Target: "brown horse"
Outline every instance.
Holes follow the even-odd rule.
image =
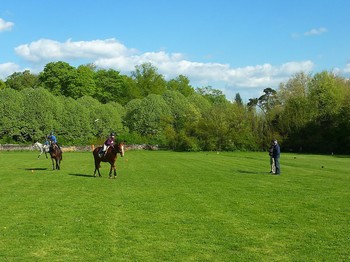
[[[119,152],[122,158],[124,155],[124,144],[125,143],[121,142],[116,145],[111,146],[108,148],[106,153],[101,157],[99,155],[99,151],[100,151],[102,147],[98,147],[93,150],[93,154],[95,163],[95,166],[94,177],[96,177],[96,170],[98,173],[100,178],[101,176],[100,172],[99,170],[101,161],[102,162],[106,162],[110,163],[110,169],[109,176],[111,179],[112,175],[112,169],[114,172],[114,177],[115,179],[117,175],[115,161],[116,163],[117,155]]]
[[[60,170],[60,163],[62,160],[62,152],[60,148],[55,144],[53,144],[50,146],[50,150],[49,150],[52,162],[52,166],[53,170]],[[55,167],[54,160],[56,164],[56,166]]]

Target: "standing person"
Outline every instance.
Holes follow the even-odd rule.
[[[276,170],[275,166],[275,162],[273,156],[274,140],[271,140],[270,148],[269,148],[270,164],[270,168],[271,168],[270,172],[271,174],[275,174]]]
[[[276,175],[280,175],[280,147],[277,141],[278,140],[274,140],[273,153],[273,158],[275,165],[275,173]]]
[[[100,150],[99,155],[101,158],[104,155],[107,150],[108,150],[109,146],[114,145],[115,138],[115,134],[113,131],[105,142],[102,149]]]

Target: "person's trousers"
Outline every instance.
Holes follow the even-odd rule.
[[[280,158],[279,157],[275,157],[274,159],[275,165],[275,174],[280,174]]]

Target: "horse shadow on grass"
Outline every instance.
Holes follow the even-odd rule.
[[[237,172],[241,174],[252,175],[268,175],[271,173],[267,172],[263,172],[253,171],[241,170],[237,170]]]
[[[32,167],[34,168],[24,168],[24,170],[30,171],[34,170],[32,171],[43,171],[49,169],[47,168],[38,168]]]
[[[79,173],[70,173],[69,175],[71,176],[84,177],[90,178],[94,178],[94,176],[92,175],[83,174]]]

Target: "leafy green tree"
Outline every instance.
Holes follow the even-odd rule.
[[[299,151],[305,143],[303,131],[310,121],[312,117],[308,97],[307,98],[309,85],[312,77],[302,72],[293,76],[285,83],[280,84],[278,92],[278,96],[283,106],[280,116],[279,127],[279,133],[284,137],[284,147],[291,150]]]
[[[163,141],[164,133],[163,134],[164,128],[169,122],[169,117],[171,112],[169,107],[164,100],[160,95],[151,94],[141,100],[137,99],[130,101],[126,106],[126,112],[124,118],[124,125],[128,127],[131,132],[135,132],[143,136],[153,139],[153,141]]]
[[[73,69],[70,73],[70,78],[68,81],[69,83],[67,88],[61,91],[65,91],[62,94],[68,97],[72,97],[72,98],[76,99],[83,96],[91,96],[95,95],[96,91],[96,88],[94,78],[94,73],[89,65],[82,65],[77,68],[78,69]]]
[[[108,70],[102,69],[95,72],[95,81],[97,88],[97,99],[103,103],[107,103],[112,101],[116,101],[122,104],[126,104],[129,98],[127,94],[126,84],[124,83],[123,78],[118,71],[111,69]]]
[[[123,121],[122,119],[125,128],[127,128],[130,134],[135,135],[140,137],[141,133],[137,132],[138,128],[138,123],[140,114],[139,113],[141,107],[142,101],[142,99],[134,99],[130,101],[125,105],[125,114],[123,117]]]
[[[344,97],[339,114],[337,118],[338,119],[337,123],[338,123],[337,133],[335,138],[338,146],[336,149],[338,154],[339,153],[344,153],[349,154],[350,152],[350,82],[349,80],[344,82],[344,86],[345,90],[344,93]]]
[[[179,75],[177,78],[169,80],[167,83],[167,88],[168,90],[177,91],[184,95],[186,97],[187,97],[195,92],[194,88],[190,85],[190,81],[189,80],[186,76],[183,75]]]
[[[235,98],[234,100],[237,105],[242,106],[243,106],[243,101],[239,93],[236,93]]]
[[[0,90],[3,89],[7,88],[6,87],[6,86],[5,82],[0,79]]]
[[[292,76],[286,83],[282,83],[279,85],[278,94],[279,101],[283,104],[290,99],[294,99],[295,98],[297,99],[306,97],[308,92],[308,86],[311,80],[311,76],[304,73],[303,71]]]
[[[169,125],[167,129],[168,138],[170,141],[172,148],[177,150],[180,149],[184,149],[189,150],[188,145],[188,141],[191,141],[191,147],[193,147],[193,140],[188,140],[194,128],[197,124],[200,118],[200,113],[197,108],[188,101],[184,95],[179,92],[175,91],[166,91],[163,95],[163,97],[170,109],[169,121],[173,130],[172,132]]]
[[[200,136],[203,144],[202,146],[204,150],[214,150],[219,151],[226,150],[233,147],[232,137],[234,125],[232,125],[232,109],[230,103],[221,103],[219,104],[214,104],[201,120],[199,124]]]
[[[171,111],[171,116],[175,130],[179,130],[183,128],[185,126],[186,122],[193,122],[191,123],[198,121],[200,115],[197,109],[190,103],[188,101],[185,96],[180,93],[176,91],[167,91],[163,94],[163,98],[169,107]]]
[[[278,133],[276,129],[279,125],[280,117],[280,102],[278,98],[277,91],[271,88],[266,88],[262,91],[265,93],[258,98],[254,98],[250,99],[247,105],[249,110],[255,109],[257,106],[263,114],[263,116],[259,116],[260,119],[259,124],[261,125],[259,129],[260,130],[261,140],[260,138],[261,143],[259,147],[263,148],[270,143],[272,138],[280,138],[275,136]]]
[[[91,122],[89,117],[90,113],[88,109],[76,100],[70,97],[63,97],[59,97],[60,103],[64,106],[59,118],[59,126],[54,130],[57,135],[60,142],[62,144],[68,145],[74,143],[80,144],[85,143],[90,140],[93,133],[93,129],[91,125]]]
[[[262,91],[265,93],[258,98],[255,98],[249,99],[248,105],[249,107],[253,107],[258,106],[265,115],[268,114],[269,111],[277,105],[279,104],[279,101],[277,95],[277,91],[271,88],[266,88]]]
[[[69,96],[69,89],[71,86],[72,80],[75,75],[75,68],[67,63],[60,61],[58,62],[51,62],[46,65],[44,69],[39,75],[39,82],[44,88],[48,90],[55,95],[62,95]]]
[[[43,141],[50,131],[55,129],[58,125],[56,119],[60,116],[57,112],[61,106],[55,97],[49,91],[42,88],[35,89],[24,89],[22,92],[24,98],[23,102],[25,106],[25,113],[21,116],[20,121],[22,124],[21,131],[24,141]]]
[[[308,94],[309,103],[311,107],[310,109],[313,109],[314,116],[322,121],[331,120],[339,111],[344,94],[344,90],[342,87],[341,80],[333,74],[324,71],[315,75],[309,83]]]
[[[166,81],[165,81],[163,76],[157,72],[157,68],[150,63],[144,63],[141,65],[139,65],[135,67],[135,72],[134,70],[131,74],[132,78],[135,82],[137,87],[141,92],[142,97],[146,97],[150,94],[155,94],[162,95],[166,90]]]
[[[13,89],[7,88],[3,89],[0,89],[0,140],[3,143],[10,143],[14,141],[23,141],[22,136],[22,125],[21,116],[25,113],[24,98],[23,94]]]
[[[215,89],[210,86],[207,87],[199,88],[196,89],[196,92],[204,97],[210,102],[213,104],[227,103],[228,102],[225,96],[221,90]]]
[[[102,105],[102,109],[105,115],[101,115],[101,116],[103,123],[102,123],[105,129],[105,136],[106,136],[111,132],[115,132],[119,135],[123,129],[123,118],[125,114],[125,110],[124,109],[119,103],[115,102],[109,102],[111,103],[104,104]]]
[[[258,143],[258,139],[257,139],[260,135],[260,133],[255,133],[252,127],[252,122],[255,119],[250,117],[247,110],[244,106],[237,103],[234,103],[229,106],[229,114],[228,118],[230,131],[230,141],[226,146],[226,150],[259,150]]]
[[[197,109],[202,115],[206,113],[211,107],[212,106],[210,102],[208,100],[198,93],[195,93],[186,98],[188,101],[197,108]]]
[[[308,103],[311,114],[312,120],[304,129],[304,141],[309,143],[304,143],[307,150],[317,152],[325,152],[329,153],[333,151],[338,147],[336,139],[339,132],[338,128],[339,124],[339,120],[338,117],[341,111],[342,102],[344,97],[345,91],[342,79],[341,79],[332,73],[322,72],[315,75],[310,82],[308,90]]]
[[[77,100],[77,104],[78,103],[89,111],[89,124],[91,127],[90,134],[86,133],[86,137],[88,140],[90,136],[91,138],[88,142],[92,143],[94,144],[98,138],[104,138],[106,133],[106,132],[102,123],[102,116],[106,115],[104,111],[103,112],[103,107],[101,103],[96,99],[93,98],[89,96],[84,96],[78,99]]]
[[[122,75],[123,83],[125,86],[126,93],[124,98],[125,99],[121,101],[121,104],[124,105],[126,104],[133,99],[139,99],[143,98],[142,92],[142,88],[141,90],[139,85],[137,85],[137,84],[133,78],[125,75]]]
[[[22,90],[28,88],[35,88],[37,85],[38,81],[38,77],[35,75],[31,74],[29,70],[26,70],[22,72],[16,72],[11,75],[7,77],[5,82],[7,87],[16,90]]]

